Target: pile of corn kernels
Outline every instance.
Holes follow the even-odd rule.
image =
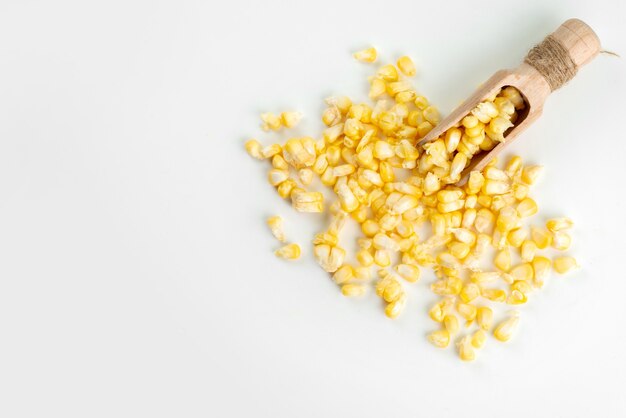
[[[244,147],[253,158],[272,161],[269,179],[281,198],[290,199],[294,210],[302,212],[324,212],[326,205],[332,215],[328,227],[313,237],[314,258],[348,297],[360,297],[372,287],[385,304],[385,314],[393,320],[403,313],[407,298],[405,288],[420,279],[421,269],[431,268],[437,278],[429,287],[440,299],[428,312],[431,319],[440,325],[427,338],[435,347],[446,348],[454,338],[461,360],[472,361],[490,333],[499,341],[509,341],[519,322],[519,311],[510,311],[505,319],[494,326],[494,304],[521,305],[526,303],[530,294],[543,286],[551,271],[562,274],[578,267],[576,260],[566,255],[550,259],[540,252],[549,248],[566,252],[572,240],[567,231],[574,225],[569,218],[550,219],[543,225],[525,225],[538,210],[536,202],[529,196],[530,188],[542,173],[542,166],[524,166],[520,157],[512,157],[501,170],[494,159],[482,172],[472,171],[463,187],[456,186],[474,154],[490,150],[505,139],[507,130],[514,125],[526,102],[514,87],[507,87],[478,105],[454,127],[435,140],[419,148],[416,144],[440,122],[439,111],[417,93],[408,79],[417,73],[410,57],[402,56],[396,63],[381,66],[370,79],[369,97],[374,104],[356,103],[343,96],[328,98],[321,119],[326,127],[321,138],[294,137],[281,144],[275,143],[264,146],[253,138]],[[340,232],[349,217],[360,225],[363,236],[357,239],[359,250],[354,264],[346,263],[346,251],[340,245]],[[265,131],[293,128],[302,117],[297,111],[278,114],[266,113],[261,116]],[[300,245],[290,242],[275,252],[277,256],[292,260],[301,257]],[[328,204],[321,193],[311,188],[315,176],[336,194],[337,200]],[[273,235],[281,242],[286,243],[282,219],[275,215],[267,221]],[[377,50],[370,48],[353,54],[357,60],[371,64],[377,60]],[[461,332],[460,320],[464,321],[466,332]]]

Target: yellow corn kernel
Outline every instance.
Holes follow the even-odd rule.
[[[519,227],[521,222],[521,221],[515,209],[509,207],[505,207],[500,210],[496,223],[496,226],[499,231],[505,233]]]
[[[496,339],[500,341],[504,342],[508,341],[516,330],[518,326],[519,322],[519,314],[515,311],[511,316],[500,323],[495,329],[493,333]]]
[[[292,205],[297,211],[302,212],[323,212],[323,195],[319,192],[294,191],[291,193]]]
[[[480,287],[475,283],[468,283],[464,285],[459,294],[459,296],[463,302],[468,303],[476,299],[481,294]]]
[[[468,321],[473,321],[476,317],[477,312],[477,308],[473,305],[466,303],[459,302],[456,306],[457,311],[462,317]]]
[[[511,267],[511,251],[507,248],[505,248],[499,251],[498,251],[494,259],[494,263],[497,268],[505,272],[509,271]]]
[[[490,329],[493,323],[493,312],[491,308],[485,306],[477,308],[477,313],[476,320],[479,327],[484,330],[487,331]]]
[[[460,278],[453,276],[436,281],[430,285],[431,289],[435,294],[446,296],[450,296],[459,294],[461,290],[462,286],[462,281]]]
[[[429,122],[428,121],[424,121],[417,126],[418,136],[419,137],[421,138],[425,136],[432,130],[434,126]]]
[[[575,258],[568,256],[563,256],[561,257],[556,257],[553,261],[553,267],[556,272],[560,274],[564,274],[574,269],[579,267]]]
[[[440,115],[438,110],[433,106],[427,106],[423,111],[423,115],[426,120],[426,121],[430,122],[433,126],[438,124],[440,120]]]
[[[393,252],[399,251],[399,246],[398,242],[389,236],[384,233],[377,233],[373,238],[373,242],[374,248],[382,250],[387,250]]]
[[[371,99],[375,99],[383,95],[386,91],[386,86],[385,81],[379,78],[373,78],[370,85],[369,96]]]
[[[489,179],[486,179],[484,183],[482,188],[482,192],[487,195],[500,195],[506,193],[510,190],[510,186],[508,183],[501,181]]]
[[[526,184],[533,185],[537,180],[540,176],[543,171],[543,167],[535,165],[536,166],[527,166],[522,169],[522,173],[521,178]]]
[[[531,263],[522,263],[512,268],[510,272],[511,276],[516,280],[520,280],[531,281],[533,278],[534,272]]]
[[[398,264],[395,268],[396,272],[403,278],[409,282],[413,283],[418,281],[420,276],[420,271],[418,267],[410,264]]]
[[[512,102],[516,110],[520,110],[525,107],[525,103],[523,98],[520,92],[514,87],[509,86],[501,90],[501,94]]]
[[[524,200],[527,196],[529,192],[529,186],[521,183],[517,183],[513,185],[512,190],[513,195],[516,199],[521,201]]]
[[[281,242],[285,242],[286,239],[283,228],[283,219],[279,216],[273,216],[267,219],[267,224],[269,227],[273,236]]]
[[[293,111],[288,111],[286,112],[282,112],[280,116],[283,127],[284,126],[287,128],[292,128],[296,126],[302,118],[302,113]]]
[[[476,229],[479,233],[490,234],[493,227],[494,220],[495,216],[489,209],[483,208],[478,211],[474,224]]]
[[[528,235],[528,231],[526,229],[518,228],[509,232],[507,236],[507,240],[512,247],[518,248],[521,246]]]
[[[381,78],[385,81],[390,82],[394,82],[398,80],[398,73],[396,68],[392,64],[388,64],[383,66],[377,71],[376,75]]]
[[[364,280],[372,279],[371,278],[372,276],[371,271],[369,267],[360,266],[354,268],[354,273],[355,279]]]
[[[270,144],[265,147],[261,150],[261,154],[263,158],[270,158],[278,154],[282,151],[282,147],[278,144]]]
[[[472,344],[472,337],[468,335],[462,338],[458,345],[459,353],[461,360],[466,361],[471,361],[475,360],[475,350]]]
[[[431,319],[437,322],[442,322],[446,316],[447,316],[454,304],[453,299],[451,298],[445,298],[433,306],[429,311],[429,315]]]
[[[302,184],[306,186],[306,185],[310,185],[313,179],[314,172],[311,169],[307,168],[303,168],[299,170],[298,171],[298,177]]]
[[[352,266],[346,264],[342,266],[335,272],[333,276],[333,280],[338,284],[342,284],[346,283],[354,278],[354,270]]]
[[[557,232],[565,229],[569,229],[573,227],[573,221],[568,218],[554,218],[546,221],[546,227],[552,232]]]
[[[371,63],[375,62],[377,58],[377,51],[374,47],[370,47],[370,48],[355,52],[353,55],[354,58],[362,62]]]
[[[531,240],[525,240],[522,244],[520,250],[520,254],[523,261],[527,262],[531,262],[534,258],[537,250],[537,246],[535,242]]]
[[[464,259],[469,253],[470,251],[470,246],[467,244],[461,242],[455,241],[452,242],[448,244],[448,249],[449,251],[452,255],[460,260]]]
[[[289,173],[287,170],[273,169],[269,171],[268,176],[268,180],[273,186],[277,186],[289,178]]]
[[[449,314],[444,316],[443,322],[445,329],[449,334],[449,335],[453,335],[457,333],[460,327],[459,322],[456,316],[451,314]]]
[[[380,249],[375,251],[374,256],[374,260],[375,264],[381,267],[386,267],[390,265],[391,264],[390,255],[388,251],[386,250],[380,250]]]
[[[373,257],[369,251],[365,249],[361,249],[361,250],[357,252],[356,257],[359,264],[365,267],[369,267],[370,266],[374,263],[374,259]]]
[[[548,231],[543,228],[539,227],[531,226],[531,235],[532,239],[537,245],[538,249],[544,249],[551,245],[552,239],[552,235]]]
[[[313,241],[311,242],[315,245],[321,244],[325,244],[330,246],[334,246],[337,245],[338,241],[338,237],[335,235],[328,232],[322,232],[315,235]]]
[[[490,208],[492,205],[492,200],[491,196],[480,194],[477,199],[477,203],[485,208]]]
[[[285,144],[283,152],[283,156],[288,163],[296,168],[311,167],[315,162],[316,156],[315,144],[312,138],[293,138],[288,140]],[[328,149],[327,151],[327,157],[328,155]]]
[[[409,77],[415,76],[416,72],[416,68],[414,63],[410,57],[406,56],[401,56],[397,61],[397,66],[403,74]]]
[[[484,297],[494,302],[499,302],[501,303],[506,301],[506,293],[504,290],[500,289],[482,289],[481,294]]]
[[[512,290],[506,301],[508,303],[506,304],[516,305],[523,304],[527,302],[527,298],[526,294],[518,290]]]
[[[301,250],[298,244],[293,243],[282,247],[275,251],[275,255],[281,258],[294,260],[299,258],[301,254]]]
[[[532,264],[534,273],[534,277],[533,282],[535,286],[539,288],[543,287],[545,280],[548,276],[551,268],[551,262],[547,257],[537,256],[532,260]]]
[[[495,181],[504,182],[508,182],[509,180],[509,176],[503,171],[493,166],[489,166],[484,169],[483,173],[486,179],[495,180]]]
[[[363,296],[366,292],[366,288],[364,285],[358,284],[343,284],[341,287],[341,291],[344,296],[349,297],[356,297]]]
[[[322,114],[322,120],[325,125],[330,126],[336,125],[337,123],[341,122],[342,117],[341,112],[336,106],[332,106],[325,109]]]
[[[517,211],[520,217],[528,217],[533,215],[537,213],[538,209],[536,202],[530,198],[525,198],[519,203],[517,207]]]
[[[366,237],[372,237],[376,235],[380,230],[380,227],[378,223],[373,220],[369,219],[366,219],[361,226],[362,231]]]
[[[566,251],[571,245],[571,239],[570,235],[563,231],[558,231],[553,233],[552,242],[552,247],[560,251]]]
[[[518,173],[522,166],[522,161],[521,157],[517,156],[513,156],[509,161],[506,166],[505,169],[506,174],[510,177],[513,177]]]
[[[485,331],[481,329],[478,329],[471,337],[471,343],[474,348],[478,349],[482,348],[484,344],[486,341],[487,335]]]
[[[285,198],[286,198],[290,197],[291,193],[296,187],[296,182],[292,179],[287,179],[287,180],[283,182],[277,187],[277,191],[280,197]]]
[[[516,290],[525,294],[527,294],[531,292],[532,291],[532,287],[529,281],[525,280],[515,280],[511,285],[511,290]]]
[[[461,224],[463,228],[467,229],[471,228],[474,224],[477,216],[477,212],[476,209],[471,208],[466,210],[465,210],[462,217],[462,222]]]
[[[326,271],[330,273],[337,271],[342,264],[345,257],[345,250],[339,247],[335,246],[330,246],[326,244],[314,245],[314,257],[320,266]]]
[[[256,139],[247,140],[244,146],[249,155],[256,159],[260,160],[264,158],[261,151],[262,150],[262,146],[259,141],[256,140]]]
[[[277,130],[281,128],[282,122],[280,117],[272,113],[262,113],[261,118],[263,122],[262,129],[266,131],[273,130]]]
[[[289,170],[289,166],[288,164],[280,154],[277,154],[272,157],[272,165],[275,169],[284,170]]]
[[[391,319],[396,319],[400,314],[404,308],[406,303],[406,297],[407,296],[403,295],[393,302],[389,303],[386,307],[385,310],[385,315]]]
[[[443,330],[438,330],[431,333],[427,337],[428,341],[434,345],[439,348],[444,348],[448,346],[450,341],[450,333],[445,329]]]

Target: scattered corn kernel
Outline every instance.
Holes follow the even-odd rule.
[[[281,258],[287,259],[294,260],[299,258],[301,254],[300,248],[298,244],[293,243],[282,247],[275,251],[275,255]]]
[[[517,312],[513,312],[510,317],[498,324],[493,333],[496,339],[500,341],[505,342],[509,340],[517,329],[519,322],[519,315]]]
[[[556,257],[553,261],[553,268],[556,272],[560,274],[564,274],[570,271],[579,267],[575,258],[568,256],[564,256],[562,257]]]
[[[360,61],[368,63],[372,63],[376,61],[377,57],[377,51],[375,48],[371,47],[366,49],[356,52],[353,54],[354,58]]]
[[[286,237],[284,233],[283,226],[283,221],[281,217],[277,216],[273,216],[267,219],[267,224],[269,227],[273,236],[281,242],[286,242]]]

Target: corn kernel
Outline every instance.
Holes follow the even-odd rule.
[[[494,302],[498,302],[501,303],[506,301],[506,293],[504,290],[500,289],[482,289],[481,294],[484,297]]]
[[[260,160],[264,158],[261,152],[262,148],[262,146],[259,141],[258,142],[256,139],[252,139],[245,142],[245,148],[249,155],[256,159]]]
[[[551,262],[547,257],[537,256],[532,260],[532,264],[534,273],[534,277],[533,282],[535,286],[539,288],[543,287],[545,280],[548,276],[551,268]]]
[[[380,250],[380,249],[375,251],[374,256],[374,260],[375,264],[381,267],[386,267],[390,265],[391,264],[390,255],[388,251],[386,250]]]
[[[266,131],[273,130],[277,130],[281,128],[282,122],[280,117],[272,113],[262,113],[261,118],[263,122],[262,129]]]
[[[552,240],[552,236],[548,231],[544,229],[539,227],[531,226],[531,235],[532,239],[537,245],[538,249],[544,249],[551,245]]]
[[[487,335],[485,331],[481,329],[478,329],[471,337],[471,344],[474,348],[478,349],[482,348],[484,344],[486,341]]]
[[[372,63],[376,61],[377,57],[377,50],[373,47],[371,47],[354,53],[353,56],[356,59],[360,61],[368,63]]]
[[[522,243],[520,252],[522,260],[526,262],[531,262],[534,258],[537,250],[537,246],[535,242],[531,240],[526,240]]]
[[[293,243],[282,247],[275,251],[275,255],[281,258],[293,260],[300,258],[301,252],[300,248],[297,244]]]
[[[437,322],[442,322],[446,316],[447,316],[454,304],[453,299],[447,298],[442,300],[433,306],[429,311],[429,315],[431,319]]]
[[[558,231],[553,233],[552,240],[552,247],[560,251],[566,251],[571,245],[571,237],[566,232],[562,231]]]
[[[471,361],[475,360],[475,350],[472,344],[472,337],[468,335],[462,338],[458,345],[459,353],[461,360],[466,361]]]
[[[479,327],[484,330],[487,331],[490,329],[493,323],[493,312],[491,308],[485,306],[477,308],[477,313],[476,320]]]
[[[564,256],[560,257],[556,257],[553,261],[553,267],[556,272],[560,274],[564,274],[574,269],[579,268],[579,266],[574,258],[569,256]]]
[[[438,330],[431,333],[427,336],[428,341],[434,345],[439,348],[444,348],[448,346],[450,341],[450,333],[445,329],[443,330]]]
[[[286,238],[283,229],[283,222],[281,216],[273,216],[267,219],[267,224],[269,227],[273,236],[281,242],[286,242]]]
[[[526,184],[533,185],[537,180],[540,176],[543,171],[543,166],[527,166],[522,169],[522,174],[521,178]]]
[[[390,303],[386,306],[385,311],[386,316],[392,319],[396,319],[400,314],[404,308],[406,303],[406,296],[403,295],[395,301]]]
[[[459,302],[456,306],[457,311],[462,317],[468,321],[473,321],[476,317],[477,312],[477,308],[473,305],[466,303]]]
[[[511,267],[511,254],[509,248],[505,248],[499,251],[498,251],[495,257],[494,262],[495,266],[499,269],[505,272],[509,271]]]
[[[463,286],[459,295],[459,296],[464,303],[468,303],[476,299],[481,294],[480,287],[475,283],[468,283]]]
[[[420,275],[420,271],[418,267],[413,265],[407,264],[398,264],[395,268],[396,272],[403,278],[409,282],[413,283],[419,280]]]
[[[341,287],[341,291],[344,296],[349,297],[357,297],[362,296],[366,293],[366,289],[367,290],[365,286],[360,284],[343,284]]]
[[[557,232],[566,229],[570,229],[573,225],[573,221],[568,218],[553,218],[555,219],[551,219],[546,222],[546,227],[552,232]]]
[[[410,57],[406,56],[401,56],[397,61],[397,65],[401,72],[405,75],[409,77],[415,76],[416,72],[416,68],[414,63],[413,62]]]
[[[537,213],[538,209],[536,202],[530,198],[525,198],[519,203],[517,207],[517,211],[521,217],[528,217],[533,215]]]
[[[343,265],[335,272],[333,276],[333,280],[338,284],[343,284],[353,279],[354,277],[354,270],[352,266],[348,265]]]
[[[314,245],[314,256],[316,260],[324,270],[330,273],[337,271],[342,264],[345,257],[345,250],[339,247],[335,246],[331,246],[324,244],[319,245]]]
[[[500,323],[496,328],[493,333],[496,339],[503,342],[510,340],[510,339],[517,328],[519,323],[519,315],[517,312],[513,312],[510,317]]]
[[[299,122],[301,119],[303,115],[299,112],[290,111],[288,112],[282,112],[280,116],[283,127],[284,126],[287,128],[292,128],[296,126]]]
[[[457,333],[460,327],[459,322],[456,316],[451,314],[449,314],[444,316],[443,322],[445,329],[449,334],[449,335],[453,335]]]

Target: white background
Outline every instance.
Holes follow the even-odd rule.
[[[254,135],[266,144],[285,137],[260,132],[258,115],[261,111],[302,110],[307,116],[297,133],[319,134],[322,98],[339,92],[364,100],[371,67],[352,61],[350,52],[374,43],[385,61],[410,53],[419,67],[416,88],[447,113],[496,69],[516,66],[530,47],[570,17],[579,17],[595,28],[605,48],[626,55],[625,7],[622,1],[454,1],[304,1],[55,1],[3,0],[0,4],[0,417],[451,417],[622,417],[626,416],[626,224],[624,115],[626,95],[625,60],[605,55],[595,58],[570,84],[550,97],[543,117],[510,149],[530,162],[544,164],[547,172],[534,194],[541,207],[539,219],[564,214],[576,219],[574,252],[584,268],[568,277],[556,277],[523,308],[522,324],[515,339],[505,346],[490,339],[474,364],[459,362],[453,349],[438,351],[423,338],[433,327],[425,312],[433,297],[427,286],[433,277],[427,274],[412,289],[406,312],[397,322],[387,320],[375,295],[359,300],[345,299],[309,256],[311,235],[324,227],[321,216],[297,214],[276,196],[264,177],[268,166],[248,158],[241,144]],[[284,216],[289,237],[303,245],[304,259],[290,264],[273,257],[276,244],[263,222],[270,213]]]

